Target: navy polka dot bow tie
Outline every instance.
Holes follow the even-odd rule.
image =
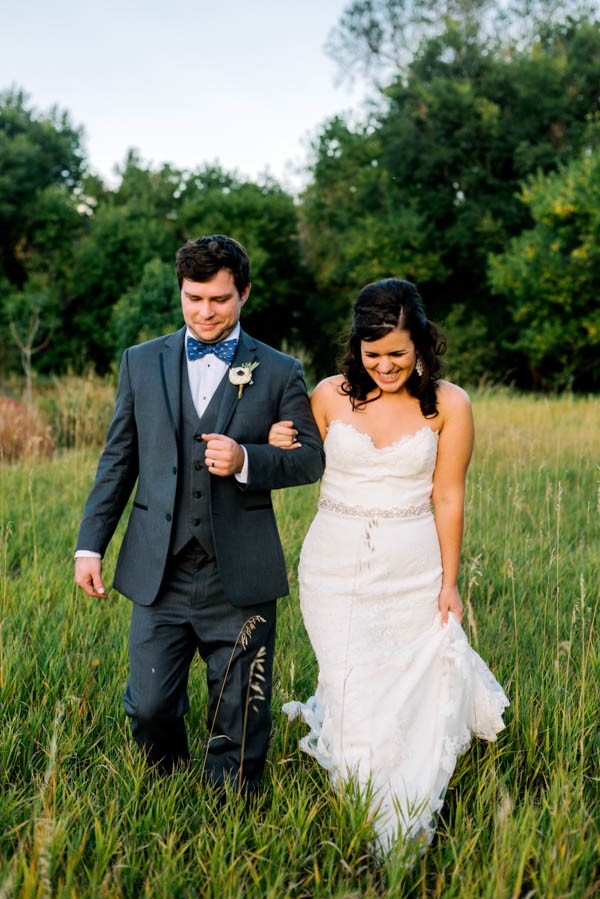
[[[187,356],[190,361],[195,361],[211,353],[213,354],[223,362],[229,365],[232,363],[236,352],[238,340],[234,339],[222,341],[214,344],[205,343],[188,335],[186,344]]]

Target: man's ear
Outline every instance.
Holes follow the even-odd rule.
[[[242,306],[243,305],[244,305],[250,294],[252,284],[249,282],[245,289],[243,291],[240,296]]]

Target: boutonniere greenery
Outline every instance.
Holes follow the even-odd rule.
[[[238,387],[238,399],[241,399],[243,392],[245,386],[253,384],[252,372],[260,363],[257,361],[238,364],[229,369],[229,380],[233,385]]]

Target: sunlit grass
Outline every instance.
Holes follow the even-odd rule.
[[[92,601],[73,590],[72,550],[81,511],[97,459],[95,449],[59,453],[51,463],[0,465],[0,723],[0,896],[364,897],[590,897],[600,891],[599,703],[598,614],[600,555],[599,450],[600,408],[596,399],[535,399],[495,393],[474,397],[478,441],[469,478],[462,588],[467,607],[465,626],[474,646],[492,668],[511,698],[506,729],[495,744],[478,743],[459,761],[432,846],[410,869],[398,859],[383,868],[368,853],[372,834],[367,807],[331,791],[325,773],[296,749],[304,727],[281,715],[281,705],[291,697],[305,698],[315,686],[315,664],[299,615],[295,569],[302,539],[316,507],[316,486],[280,492],[275,500],[290,571],[292,598],[280,602],[273,699],[274,732],[262,791],[255,804],[247,808],[233,789],[224,807],[200,777],[208,732],[204,719],[206,694],[201,662],[194,666],[190,685],[192,709],[188,716],[193,768],[163,779],[149,771],[131,743],[121,701],[127,675],[128,602],[112,593],[107,601]],[[109,551],[106,568],[114,566],[116,545]]]

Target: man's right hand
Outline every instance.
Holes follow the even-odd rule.
[[[102,577],[102,560],[97,557],[84,557],[75,558],[75,581],[84,591],[88,595],[92,597],[106,598],[107,596]]]

